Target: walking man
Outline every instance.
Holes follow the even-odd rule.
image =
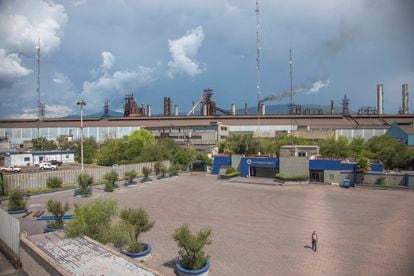
[[[312,250],[316,251],[315,252],[317,251],[317,247],[318,237],[316,231],[313,231],[311,238],[312,240]]]

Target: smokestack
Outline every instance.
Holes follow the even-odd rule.
[[[334,113],[334,103],[332,99],[331,101],[330,114],[333,115]]]
[[[384,97],[383,86],[382,84],[378,84],[377,87],[377,111],[379,115],[385,114],[384,113]]]
[[[203,116],[207,116],[207,106],[208,105],[204,104],[202,106],[202,114]]]
[[[402,87],[402,114],[409,114],[409,99],[408,84],[403,84]]]
[[[260,115],[264,116],[265,114],[266,116],[265,105],[264,103],[260,103]]]
[[[179,116],[179,109],[178,105],[174,105],[174,114],[175,116]]]
[[[152,106],[151,105],[147,105],[147,117],[152,117]]]
[[[169,97],[164,97],[164,116],[171,116],[171,98]]]
[[[244,112],[245,116],[246,115],[248,114],[248,110],[247,103],[245,103]]]
[[[231,104],[231,113],[234,117],[236,114],[236,108],[235,104]]]

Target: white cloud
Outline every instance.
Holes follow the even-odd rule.
[[[136,69],[132,70],[119,70],[112,73],[108,72],[115,60],[115,58],[110,52],[102,52],[102,59],[101,70],[97,69],[90,71],[95,75],[97,79],[92,81],[87,81],[83,82],[82,91],[80,97],[88,101],[100,103],[107,99],[117,97],[126,93],[129,93],[156,80],[155,76],[156,68],[140,66]]]
[[[103,53],[102,51],[102,62],[101,66],[100,66],[103,71],[108,71],[113,65],[115,61],[115,57],[112,54],[112,53],[104,51]]]
[[[28,54],[35,53],[35,50],[40,35],[42,53],[48,53],[58,48],[60,44],[62,35],[62,30],[68,19],[65,9],[62,5],[55,4],[51,1],[29,0],[24,0],[20,1],[5,1],[3,8],[0,12],[0,38],[1,36],[0,47],[7,49],[10,52]]]
[[[195,58],[199,49],[201,46],[205,36],[203,30],[202,26],[198,26],[198,27],[187,32],[187,34],[180,38],[175,40],[168,40],[169,46],[169,50],[173,59],[167,63],[169,68],[167,73],[169,77],[173,78],[175,73],[184,73],[189,75],[194,76],[203,72],[203,70],[200,66],[199,62]]]
[[[46,103],[45,108],[45,117],[50,118],[55,118],[64,117],[71,114],[73,111],[71,108],[64,105],[47,105]],[[35,108],[31,108],[25,107],[27,108],[23,108],[22,112],[19,118],[24,119],[30,119],[37,118],[37,109]]]
[[[28,69],[21,65],[21,60],[17,54],[13,53],[8,54],[5,49],[0,49],[0,80],[7,83],[12,81],[17,78],[24,77],[32,73],[32,70]]]

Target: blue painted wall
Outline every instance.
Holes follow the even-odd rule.
[[[231,156],[219,155],[215,156],[214,155],[214,159],[212,167],[212,173],[215,174],[219,174],[220,168],[220,167],[224,165],[229,166],[231,165]]]
[[[331,170],[350,171],[354,171],[356,168],[356,163],[342,163],[341,160],[310,160],[309,163],[309,169],[312,170]],[[384,165],[375,163],[376,164],[371,164],[371,170],[369,171],[382,172],[383,170],[383,166]]]
[[[275,158],[261,157],[245,157],[241,158],[240,168],[240,172],[242,177],[247,177],[249,174],[249,169],[250,167],[269,168],[273,168],[277,170],[279,169],[279,159]]]

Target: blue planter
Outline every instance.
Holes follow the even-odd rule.
[[[197,270],[190,270],[183,268],[179,262],[176,262],[176,273],[181,276],[195,276],[195,275],[199,276],[204,275],[202,276],[208,275],[210,266],[210,262],[208,260],[205,265],[201,268]]]
[[[49,228],[47,225],[43,227],[44,233],[54,232],[58,231],[62,231],[65,229],[61,228]]]
[[[152,250],[152,246],[151,245],[146,243],[142,243],[143,246],[144,244],[145,249],[144,251],[137,253],[129,252],[125,250],[120,250],[121,253],[135,259],[142,261],[146,260],[150,255]]]
[[[23,209],[21,210],[14,210],[16,211],[7,210],[7,213],[12,215],[15,214],[19,214],[26,213],[27,211],[27,209]]]

